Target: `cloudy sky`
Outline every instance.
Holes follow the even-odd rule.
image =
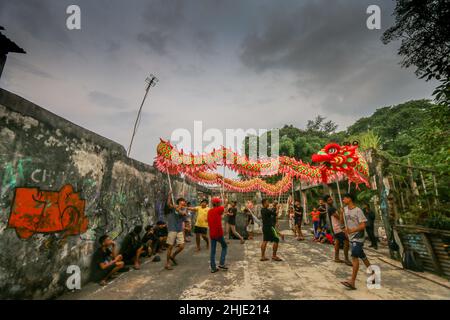
[[[308,120],[321,113],[336,122],[341,130],[362,116],[370,115],[379,107],[396,104],[412,99],[429,98],[434,85],[415,78],[412,69],[401,69],[396,51],[399,43],[384,45],[379,41],[383,31],[392,24],[393,1],[361,0],[304,0],[135,0],[131,1],[111,0],[0,0],[0,22],[6,29],[5,34],[26,50],[26,55],[10,54],[0,82],[0,86],[24,97],[75,123],[120,143],[127,147],[138,108],[144,93],[145,79],[152,72],[161,81],[150,91],[131,156],[151,164],[159,137],[168,138],[177,127],[193,130],[194,120],[202,120],[204,129],[215,128],[269,129],[288,124],[303,128]],[[81,7],[81,30],[67,30],[66,25],[66,7],[75,3]],[[366,26],[366,8],[371,4],[379,5],[382,13],[381,30],[369,30]]]

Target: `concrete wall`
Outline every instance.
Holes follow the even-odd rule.
[[[10,92],[0,89],[0,298],[53,298],[64,291],[68,265],[77,265],[81,268],[83,284],[88,280],[91,254],[97,246],[96,239],[106,232],[119,241],[135,225],[153,223],[163,217],[163,207],[168,189],[167,178],[150,166],[126,157],[125,149],[120,145],[74,124]],[[26,210],[28,222],[19,219],[19,223],[35,228],[21,233],[12,226],[11,212]],[[41,225],[55,212],[60,212],[60,217],[69,227],[59,227],[58,223]],[[76,209],[67,211],[70,201],[66,191],[60,191],[64,185],[72,186]],[[196,186],[185,185],[186,198],[192,199],[196,198]],[[174,179],[174,194],[179,193],[182,187],[181,180]],[[87,218],[87,230],[83,230],[80,214]],[[57,199],[53,204],[49,199]],[[35,215],[30,219],[29,212]]]

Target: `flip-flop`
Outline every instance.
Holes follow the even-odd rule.
[[[261,258],[260,261],[267,261],[270,259],[266,258]]]
[[[277,257],[272,257],[272,260],[277,261],[283,261],[281,258]]]
[[[349,261],[345,261],[345,264],[348,266],[353,266],[353,264]]]
[[[352,285],[347,281],[344,281],[340,283],[342,284],[347,288],[350,290],[357,290],[355,289],[357,288]]]
[[[174,257],[170,257],[170,259],[176,267],[177,264],[178,266],[178,263],[176,261]]]
[[[336,263],[344,263],[344,261],[342,260],[332,260]]]
[[[173,267],[169,266],[168,266],[163,267],[167,270],[173,270]]]

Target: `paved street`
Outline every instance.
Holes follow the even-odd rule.
[[[389,259],[371,250],[366,252],[371,262],[381,267],[381,289],[367,289],[366,282],[365,267],[361,270],[358,278],[356,291],[350,291],[343,287],[339,282],[348,278],[351,272],[351,267],[335,263],[331,260],[333,249],[331,245],[320,244],[312,242],[310,236],[305,242],[299,242],[289,235],[285,242],[281,242],[279,254],[284,260],[283,262],[260,262],[259,239],[247,241],[243,246],[236,240],[230,240],[228,260],[229,270],[211,274],[208,265],[208,253],[205,249],[197,254],[194,249],[195,245],[191,242],[179,256],[179,265],[172,271],[163,270],[163,262],[152,262],[147,258],[140,271],[132,271],[122,274],[112,282],[104,287],[91,283],[78,292],[65,294],[61,299],[269,299],[417,299],[450,299],[450,289],[401,269],[389,263]],[[450,284],[444,280],[440,279],[443,283]],[[282,233],[289,234],[289,230]]]

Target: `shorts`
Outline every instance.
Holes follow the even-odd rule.
[[[344,232],[340,232],[335,234],[334,233],[334,238],[340,242],[342,245],[345,242],[346,238],[345,234]]]
[[[246,231],[250,233],[254,232],[254,224],[250,224],[246,227]]]
[[[279,240],[278,234],[274,227],[263,227],[263,241],[279,243]]]
[[[183,245],[184,243],[184,236],[183,232],[169,231],[168,236],[166,243],[169,245],[173,246],[178,245]]]
[[[202,234],[206,235],[208,230],[208,228],[204,227],[194,226],[193,232],[196,234]]]
[[[361,242],[350,242],[351,248],[351,256],[355,258],[366,259],[366,256],[363,249],[363,243]]]

